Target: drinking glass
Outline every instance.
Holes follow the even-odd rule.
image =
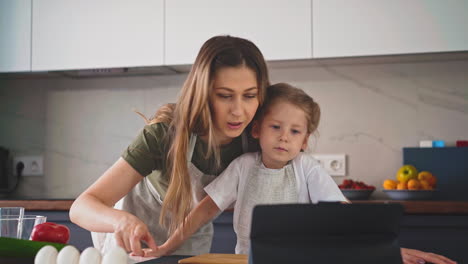
[[[22,216],[16,215],[3,216],[5,217],[0,218],[0,237],[7,237],[30,240],[33,227],[39,224],[46,222],[46,216],[32,215],[24,215]]]
[[[2,218],[6,216],[11,216],[11,215],[23,217],[24,213],[24,207],[0,207],[0,218]]]
[[[22,225],[22,219],[24,215],[24,207],[0,207],[0,237],[16,237],[14,238],[20,237],[22,232],[22,228],[18,228],[18,224]],[[16,218],[18,220],[12,220]]]

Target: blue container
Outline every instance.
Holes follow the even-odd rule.
[[[433,141],[433,147],[445,147],[445,142],[441,140],[436,140],[438,141]]]

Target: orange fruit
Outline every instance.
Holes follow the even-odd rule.
[[[437,180],[435,176],[431,173],[427,171],[423,171],[419,173],[417,178],[418,178],[419,181],[424,180],[428,182],[428,183],[431,187],[435,187]]]
[[[392,189],[396,189],[398,182],[394,180],[393,180],[388,179],[383,182],[383,188],[388,190]]]
[[[421,188],[421,184],[420,184],[419,180],[415,179],[411,179],[410,181],[409,179],[407,186],[408,184],[408,189],[411,190],[419,190]]]
[[[430,190],[434,189],[432,187],[427,180],[420,180],[421,189],[426,190]]]
[[[405,190],[409,189],[407,187],[407,182],[399,182],[397,185],[397,190]]]
[[[432,174],[428,171],[422,171],[418,173],[417,179],[420,180],[427,180],[432,177]]]
[[[428,180],[429,185],[434,188],[435,187],[437,182],[437,179],[433,174],[432,177],[429,179]]]

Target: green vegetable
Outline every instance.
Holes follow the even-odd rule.
[[[0,237],[0,257],[34,257],[37,253],[43,246],[50,245],[54,247],[59,251],[64,247],[68,245],[67,244],[44,242],[35,241],[19,239],[12,238]]]

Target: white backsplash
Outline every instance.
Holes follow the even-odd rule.
[[[393,178],[397,170],[402,164],[402,147],[418,146],[420,140],[444,139],[449,145],[460,139],[468,140],[468,61],[461,61],[343,65],[339,66],[321,66],[275,69],[270,72],[272,82],[287,82],[304,89],[320,104],[322,111],[319,133],[311,138],[310,147],[313,152],[328,154],[343,153],[348,155],[347,178],[364,181],[377,187],[376,198],[383,198],[381,183],[385,178]],[[117,160],[122,152],[144,125],[144,120],[131,110],[138,110],[150,117],[163,103],[174,102],[187,74],[177,75],[72,79],[63,77],[20,79],[0,79],[0,145],[11,149],[15,155],[44,154],[44,177],[24,177],[15,195],[37,198],[74,198],[97,179],[103,172]],[[336,182],[341,182],[344,177],[335,177]]]

